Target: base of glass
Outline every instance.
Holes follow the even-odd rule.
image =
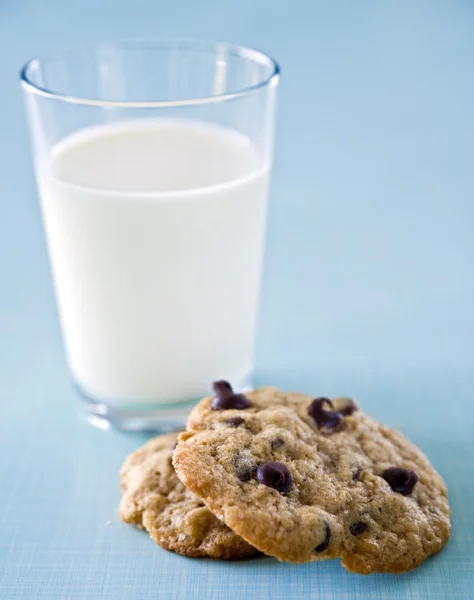
[[[81,415],[88,423],[105,431],[113,429],[131,433],[161,434],[179,430],[184,428],[190,411],[199,399],[178,403],[158,405],[145,408],[114,407],[92,399],[85,394],[83,390],[79,389],[82,400]]]
[[[136,404],[125,406],[116,406],[90,396],[76,381],[73,382],[81,398],[81,417],[92,425],[105,431],[116,430],[129,433],[162,434],[184,429],[190,411],[202,397],[184,401],[153,405],[144,405]],[[250,376],[244,379],[239,386],[233,388],[244,392],[253,389]]]

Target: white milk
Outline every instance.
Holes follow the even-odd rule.
[[[39,169],[39,185],[61,319],[72,376],[87,395],[111,404],[159,403],[197,398],[208,393],[213,379],[226,378],[238,385],[252,370],[256,318],[264,236],[269,166],[261,163],[249,139],[231,130],[192,121],[139,120],[82,130],[59,143]]]

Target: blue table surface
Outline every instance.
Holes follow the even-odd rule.
[[[474,560],[474,309],[474,118],[474,4],[468,0],[385,1],[187,0],[80,0],[0,0],[0,599],[168,599],[173,600],[253,598],[414,599],[473,598]],[[102,39],[158,36],[228,40],[263,49],[280,59],[283,72],[257,359],[257,381],[320,394],[352,394],[371,414],[400,429],[422,447],[447,481],[452,510],[453,536],[445,550],[413,572],[402,576],[348,574],[336,560],[293,567],[268,558],[237,563],[187,559],[157,548],[145,534],[120,523],[117,516],[118,493],[117,472],[125,455],[142,442],[141,438],[96,430],[76,418],[78,402],[67,375],[51,286],[17,74],[19,66],[31,56]]]

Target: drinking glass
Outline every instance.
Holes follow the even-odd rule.
[[[252,384],[256,328],[279,71],[278,64],[264,53],[221,43],[174,41],[104,43],[49,58],[34,58],[21,69],[21,81],[31,133],[32,150],[52,273],[68,363],[73,380],[82,397],[84,414],[90,422],[104,428],[163,431],[180,427],[191,403],[209,393],[212,380],[228,379],[237,391]]]

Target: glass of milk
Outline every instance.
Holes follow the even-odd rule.
[[[251,385],[273,139],[279,67],[269,56],[253,50],[219,43],[134,41],[100,45],[28,62],[20,74],[28,114],[37,181],[67,359],[74,382],[83,399],[87,419],[102,428],[114,426],[128,430],[167,430],[181,425],[191,403],[209,393],[212,380],[228,379],[237,390]]]

